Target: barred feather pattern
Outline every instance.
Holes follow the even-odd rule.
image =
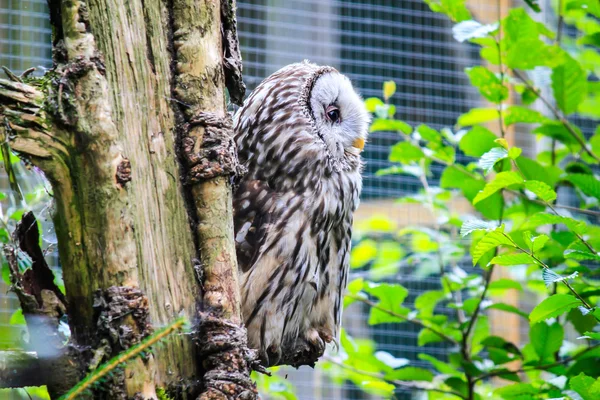
[[[314,363],[323,352],[326,344],[337,338],[342,312],[342,297],[347,283],[351,240],[353,211],[357,208],[362,185],[360,148],[353,147],[356,139],[366,140],[369,117],[358,94],[354,90],[349,80],[334,69],[304,62],[285,67],[272,75],[260,84],[237,113],[234,120],[235,139],[240,161],[248,169],[234,193],[234,217],[236,246],[241,277],[242,309],[251,347],[258,349],[263,363],[268,366],[284,363],[295,365]],[[332,105],[340,110],[341,119],[336,122],[329,121],[325,110]],[[307,347],[311,350],[308,355],[298,351]]]

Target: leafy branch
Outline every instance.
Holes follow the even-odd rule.
[[[584,349],[573,355],[565,358],[561,360],[551,363],[539,365],[533,365],[522,367],[518,369],[512,370],[502,370],[494,371],[481,375],[474,380],[479,381],[494,377],[499,377],[514,374],[528,372],[536,370],[548,370],[558,366],[565,365],[572,361],[574,361],[596,349],[600,347],[600,342]]]
[[[379,305],[364,297],[359,296],[352,294],[347,293],[346,296],[347,297],[354,300],[359,301],[371,307],[379,310],[389,315],[407,322],[411,323],[420,327],[428,330],[432,332],[441,338],[453,344],[458,345],[458,341],[451,337],[440,331],[434,327],[422,321],[402,315]]]
[[[576,140],[584,151],[598,163],[600,163],[600,157],[593,152],[585,141],[575,130],[571,124],[549,100],[545,98],[540,91],[536,88],[517,70],[513,70],[514,75],[548,107],[556,118],[567,130],[572,137],[572,138]]]
[[[463,399],[467,399],[461,393],[449,390],[440,389],[435,387],[431,384],[424,382],[417,382],[415,381],[411,382],[388,378],[383,374],[375,373],[358,369],[352,366],[340,362],[329,356],[325,356],[325,359],[332,364],[357,374],[386,381],[396,386],[409,389],[415,389],[417,390],[435,392],[455,396]]]
[[[540,265],[543,269],[551,271],[551,268],[539,258],[534,254],[533,250],[528,251],[520,246],[508,235],[504,232],[500,232],[507,240],[511,242],[512,246],[514,247],[523,253],[529,255],[534,261]],[[595,309],[587,303],[568,282],[566,279],[562,279],[561,281],[570,291],[576,298],[580,300],[585,308],[591,311]]]

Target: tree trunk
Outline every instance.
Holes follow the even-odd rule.
[[[184,314],[197,329],[190,335],[173,336],[149,355],[132,360],[115,378],[95,389],[96,396],[157,398],[157,389],[163,389],[176,399],[194,397],[204,390],[204,398],[255,398],[255,390],[247,375],[255,355],[246,349],[241,321],[232,220],[231,182],[238,168],[225,101],[225,83],[232,99],[239,102],[243,95],[233,1],[189,0],[148,1],[144,0],[50,0],[55,66],[43,78],[21,82],[0,81],[0,107],[7,123],[5,132],[13,149],[42,169],[52,184],[56,210],[54,218],[66,291],[67,311],[73,344],[68,354],[80,372],[86,369],[93,358],[95,366],[107,345],[112,356]],[[54,397],[64,393],[64,386],[46,382]],[[205,384],[199,379],[206,372]]]

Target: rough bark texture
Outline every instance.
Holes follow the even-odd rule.
[[[16,388],[30,386],[40,386],[46,384],[47,380],[40,372],[41,368],[36,352],[14,351],[0,351],[0,388]]]
[[[239,52],[235,31],[234,2],[173,0],[174,96],[180,105],[177,111],[179,124],[180,154],[184,168],[186,188],[191,197],[190,212],[195,224],[201,265],[203,269],[203,298],[197,335],[203,367],[205,387],[199,399],[251,399],[256,397],[256,389],[249,376],[256,355],[247,348],[246,332],[242,325],[236,256],[234,239],[231,180],[240,172],[234,144],[231,119],[227,113],[225,101],[225,82],[229,83],[229,92],[235,101],[240,102],[244,92],[241,76]]]
[[[66,308],[72,332],[73,351],[78,350],[77,368],[80,373],[142,339],[146,335],[182,315],[199,322],[195,343],[189,335],[174,336],[147,356],[130,362],[124,371],[98,389],[95,397],[122,398],[132,397],[157,398],[157,388],[165,389],[173,398],[188,398],[201,392],[201,373],[207,368],[208,398],[255,398],[255,389],[248,377],[253,354],[246,349],[240,313],[232,219],[231,180],[238,167],[231,137],[231,124],[225,108],[225,82],[229,84],[231,99],[240,102],[244,92],[235,24],[235,2],[203,0],[169,0],[153,2],[145,0],[50,0],[50,18],[54,28],[54,68],[42,78],[22,82],[0,80],[0,110],[4,118],[0,132],[7,136],[11,147],[44,171],[52,184],[56,210],[55,223],[66,290]],[[66,383],[52,394],[58,395],[65,390]]]

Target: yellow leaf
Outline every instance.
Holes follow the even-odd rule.
[[[396,91],[396,83],[393,81],[385,81],[383,85],[383,95],[385,100],[387,101]]]

